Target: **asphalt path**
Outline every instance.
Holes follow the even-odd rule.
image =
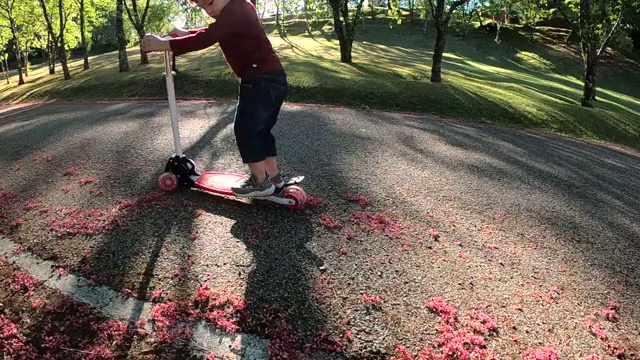
[[[574,278],[605,289],[624,272],[626,296],[640,298],[640,175],[640,157],[638,153],[561,137],[494,126],[412,115],[327,107],[286,104],[275,130],[282,172],[287,176],[304,175],[303,189],[309,194],[337,204],[346,191],[371,197],[378,208],[391,209],[408,219],[418,221],[434,214],[452,213],[456,220],[452,228],[460,236],[477,234],[484,224],[495,222],[497,216],[505,217],[501,231],[510,242],[539,241],[539,259],[555,259],[579,268]],[[42,196],[62,186],[50,174],[52,169],[28,165],[29,160],[50,156],[70,166],[80,160],[95,173],[102,174],[123,196],[137,194],[153,189],[167,159],[174,151],[168,107],[164,102],[136,103],[93,103],[37,104],[0,111],[0,164],[4,172],[0,185],[26,197]],[[236,150],[232,122],[235,102],[185,102],[179,103],[181,140],[186,154],[195,160],[200,170],[245,171]],[[314,232],[299,220],[285,220],[290,212],[261,208],[268,220],[292,223],[281,236],[299,237],[306,245],[310,262],[317,265],[328,259],[320,255],[331,243],[315,246]],[[640,317],[636,311],[628,321],[637,327]],[[243,218],[243,207],[236,209],[235,219]],[[70,196],[60,202],[86,201]]]

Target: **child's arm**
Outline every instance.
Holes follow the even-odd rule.
[[[190,34],[168,40],[172,53],[177,56],[190,52],[201,50],[211,46],[217,43],[231,33],[231,26],[227,25],[228,21],[220,20],[216,21],[205,28],[187,30]]]
[[[198,32],[203,31],[207,29],[206,27],[194,29],[184,29],[176,27],[174,27],[169,33],[170,36],[175,37],[180,37],[187,36],[191,34],[194,34]]]

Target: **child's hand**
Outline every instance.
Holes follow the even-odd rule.
[[[177,28],[173,28],[169,33],[170,36],[175,36],[179,37],[186,36],[190,34],[189,31],[183,29]]]
[[[152,34],[148,34],[143,37],[141,44],[141,51],[145,52],[162,51],[170,51],[170,46],[168,41],[157,36]]]

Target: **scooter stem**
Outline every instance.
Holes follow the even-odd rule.
[[[164,56],[165,70],[164,75],[165,75],[168,98],[169,103],[171,120],[172,124],[173,135],[175,150],[176,155],[182,157],[182,152],[179,131],[178,118],[175,94],[173,79],[174,74],[172,70],[172,55],[171,51],[165,51]]]

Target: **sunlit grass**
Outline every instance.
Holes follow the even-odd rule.
[[[521,32],[507,29],[503,32],[501,44],[493,43],[493,35],[473,30],[465,41],[449,36],[443,63],[443,83],[436,84],[429,82],[434,33],[423,35],[418,25],[389,30],[386,25],[369,22],[366,31],[361,31],[354,46],[352,64],[340,63],[338,40],[332,38],[331,29],[328,25],[309,34],[300,26],[289,27],[285,37],[270,28],[270,37],[288,72],[291,89],[288,101],[323,103],[429,113],[445,116],[546,130],[598,140],[611,141],[640,149],[640,90],[636,86],[640,81],[640,67],[634,59],[617,59],[618,63],[600,65],[596,109],[586,109],[579,105],[583,85],[580,79],[582,66],[578,54],[560,44],[549,44],[563,36],[546,30],[535,36],[548,42],[529,42]],[[69,63],[73,79],[65,82],[59,65],[56,75],[49,75],[46,66],[31,72],[23,86],[17,86],[17,77],[12,77],[11,84],[2,86],[1,98],[4,103],[37,99],[101,99],[166,98],[163,58],[162,54],[149,54],[150,64],[141,66],[138,48],[129,49],[129,72],[118,73],[117,52],[92,57],[90,70],[82,71],[82,60],[74,60]],[[177,98],[234,98],[237,94],[237,80],[225,62],[219,49],[215,47],[178,58],[178,74],[175,80]]]

